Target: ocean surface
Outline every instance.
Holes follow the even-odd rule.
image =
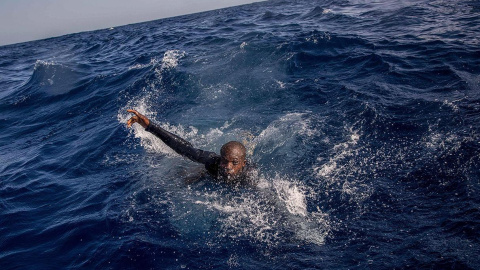
[[[0,47],[0,270],[9,269],[480,269],[480,1],[445,1],[275,0],[208,12]],[[226,141],[239,140],[247,145],[249,159],[258,166],[257,187],[235,188],[201,175],[203,167],[178,155],[138,125],[128,130],[125,124],[130,116],[126,109],[136,109],[160,125],[207,151],[217,151]]]

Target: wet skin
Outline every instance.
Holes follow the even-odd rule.
[[[221,169],[220,172],[222,176],[228,179],[234,179],[241,174],[246,163],[245,155],[246,155],[245,151],[236,145],[231,145],[227,144],[222,147],[221,152],[221,160],[220,165]]]

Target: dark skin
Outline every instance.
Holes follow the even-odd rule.
[[[236,142],[230,142],[222,146],[220,153],[221,159],[220,165],[221,169],[220,173],[228,179],[235,179],[243,170],[247,162],[246,159],[246,151],[245,147],[241,144]],[[150,124],[150,120],[145,116],[134,110],[130,109],[126,111],[135,114],[127,122],[127,127],[131,127],[135,123],[140,124],[143,128],[147,128]]]
[[[133,110],[129,109],[126,111],[134,114],[127,122],[127,127],[129,128],[135,123],[136,123],[140,124],[143,128],[147,128],[150,123],[149,119],[145,116],[139,113],[135,110]]]
[[[221,158],[220,165],[222,169],[222,174],[228,178],[234,178],[241,173],[246,164],[246,152],[245,148],[241,145],[235,142],[231,142],[223,145],[220,152]]]

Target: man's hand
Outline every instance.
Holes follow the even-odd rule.
[[[126,111],[135,114],[135,115],[130,118],[127,122],[127,127],[131,127],[134,123],[136,123],[140,124],[143,128],[147,128],[150,123],[149,119],[145,116],[134,110],[129,109]]]

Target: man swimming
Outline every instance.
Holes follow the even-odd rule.
[[[191,143],[183,139],[176,135],[169,132],[153,123],[145,116],[134,110],[128,110],[126,111],[135,114],[127,122],[127,127],[131,127],[135,123],[140,124],[146,131],[150,132],[162,140],[168,146],[179,154],[204,165],[208,173],[217,179],[231,184],[240,185],[249,185],[253,184],[252,177],[253,168],[246,159],[246,148],[242,143],[235,141],[230,141],[222,146],[220,152],[220,156],[215,153],[202,150],[193,147]]]

